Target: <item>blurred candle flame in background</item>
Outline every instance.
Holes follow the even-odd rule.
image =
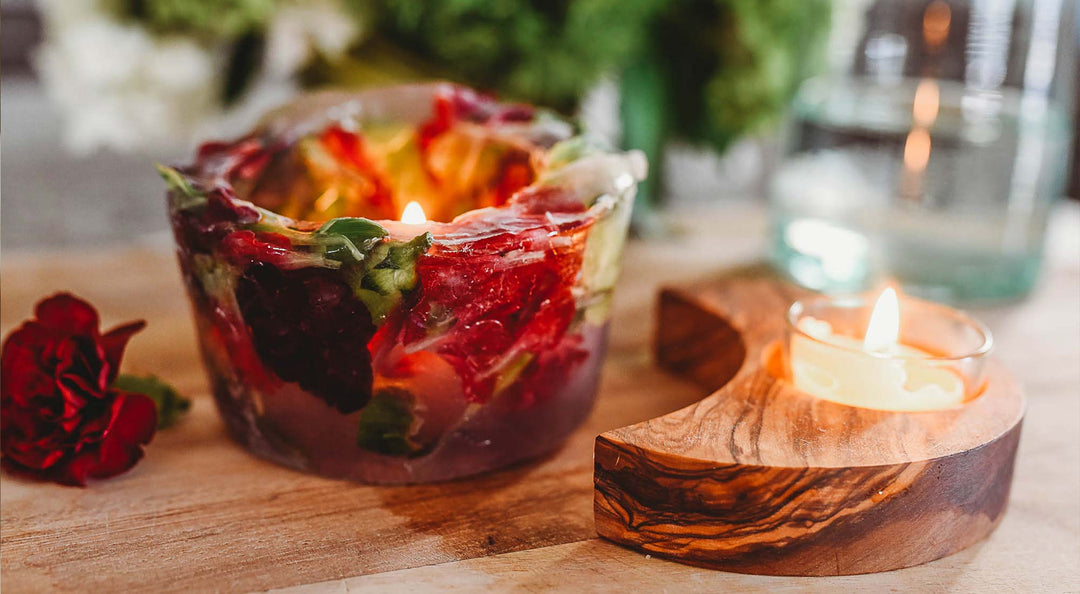
[[[913,116],[915,125],[919,127],[928,128],[932,126],[937,118],[939,110],[940,100],[940,92],[938,84],[935,80],[929,79],[923,79],[919,84],[916,90],[913,105]]]
[[[938,116],[940,104],[940,90],[937,81],[930,79],[923,79],[916,89],[912,109],[913,126],[906,139],[903,156],[904,174],[901,184],[901,195],[914,202],[922,201],[924,175],[931,155],[932,142],[929,130],[934,124]]]
[[[940,105],[940,89],[937,81],[932,78],[924,78],[918,84],[913,101],[912,115],[914,124],[905,141],[903,160],[905,172],[901,182],[901,196],[913,202],[921,202],[923,198],[924,175],[929,162],[932,145],[929,130],[937,119]],[[944,0],[934,0],[924,9],[922,33],[926,48],[929,53],[935,53],[942,48],[949,35],[951,19],[951,10]]]
[[[923,20],[923,38],[928,51],[935,52],[942,48],[949,35],[951,20],[951,10],[947,3],[941,0],[934,0],[925,9]]]

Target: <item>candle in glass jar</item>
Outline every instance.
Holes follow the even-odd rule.
[[[789,368],[792,381],[800,390],[820,398],[848,405],[876,409],[907,411],[939,410],[957,406],[978,389],[981,376],[981,357],[989,347],[989,334],[978,325],[965,329],[976,339],[971,346],[972,353],[935,352],[932,344],[915,346],[901,341],[901,306],[895,290],[888,288],[876,300],[861,340],[852,333],[837,330],[827,317],[828,311],[844,311],[844,308],[820,308],[821,312],[808,312],[797,303],[789,320],[793,326],[788,345]],[[957,326],[953,333],[964,333],[967,318],[940,306],[922,306],[908,315],[928,317],[941,316],[944,322],[927,319],[910,320],[915,327],[939,324],[946,328]],[[956,337],[941,335],[945,351],[952,351]],[[949,321],[950,313],[955,314],[956,320]],[[848,318],[841,324],[852,325]]]

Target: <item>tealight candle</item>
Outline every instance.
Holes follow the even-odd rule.
[[[816,397],[848,405],[874,409],[905,411],[939,410],[954,407],[977,395],[982,390],[985,359],[992,345],[990,333],[984,326],[961,312],[928,302],[898,296],[893,288],[883,290],[871,309],[866,299],[820,297],[794,303],[788,315],[787,363],[791,380],[797,388]]]

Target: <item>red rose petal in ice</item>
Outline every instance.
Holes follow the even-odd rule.
[[[456,122],[463,121],[481,124],[497,125],[501,123],[518,123],[531,121],[535,116],[535,107],[523,104],[499,104],[493,95],[482,94],[468,88],[453,87],[436,95],[433,101],[431,117],[418,127],[418,137],[421,151],[426,151],[435,138],[451,129]]]
[[[450,129],[456,120],[456,112],[453,100],[444,93],[436,96],[433,102],[433,116],[419,126],[417,132],[419,145],[421,152],[426,152],[430,145],[436,138]]]
[[[351,288],[340,275],[321,268],[280,269],[265,262],[246,269],[237,282],[236,295],[238,306],[250,331],[252,345],[265,366],[283,381],[299,383],[300,387],[346,414],[360,410],[370,399],[374,380],[368,344],[377,330],[364,304],[354,296]]]
[[[229,153],[239,143],[235,142],[215,141],[210,141],[202,144],[196,149],[197,160],[201,161]]]
[[[221,186],[210,190],[206,195],[206,204],[204,208],[185,210],[176,213],[172,220],[175,232],[182,238],[181,243],[187,250],[196,253],[210,253],[221,238],[241,225],[247,225],[259,221],[261,215],[253,206],[236,200],[235,194],[230,187]]]
[[[552,186],[538,186],[525,189],[513,197],[513,203],[529,214],[542,215],[548,213],[580,213],[586,211],[586,205],[572,192],[564,188]]]
[[[506,398],[512,401],[518,409],[527,409],[552,395],[553,387],[565,385],[568,374],[587,359],[588,352],[581,348],[581,335],[566,335],[561,343],[556,347],[539,352],[517,379],[500,398]]]
[[[437,244],[417,261],[417,272],[421,283],[418,301],[408,312],[403,322],[401,339],[404,345],[428,344],[427,348],[443,357],[458,372],[466,397],[475,402],[484,402],[490,397],[499,366],[506,362],[507,353],[531,352],[538,354],[554,348],[564,337],[576,313],[576,304],[571,289],[580,273],[583,260],[584,234],[559,234],[556,225],[544,222],[546,217],[525,214],[518,217],[533,227],[513,232],[496,233],[460,248]],[[482,236],[481,223],[476,223],[471,230]]]
[[[26,322],[7,337],[0,353],[0,451],[9,467],[66,484],[84,484],[88,478],[105,478],[128,470],[142,455],[142,446],[150,440],[156,428],[156,411],[152,400],[143,395],[118,392],[107,388],[116,376],[124,349],[131,336],[146,325],[141,321],[125,324],[103,335],[99,332],[97,311],[87,303],[69,294],[63,293],[44,300],[35,308],[36,318]]]
[[[534,178],[534,171],[529,161],[529,154],[523,151],[511,151],[504,160],[500,177],[495,189],[495,205],[503,205],[515,194],[533,182]]]
[[[207,206],[201,220],[204,224],[214,229],[225,228],[231,225],[243,225],[255,223],[260,220],[260,214],[254,207],[238,202],[231,187],[221,186],[210,191],[207,195]]]
[[[248,136],[232,142],[212,141],[200,145],[197,150],[197,162],[219,161],[227,179],[252,177],[260,172],[263,166],[268,163],[274,151],[265,146],[262,139]]]
[[[364,200],[366,206],[371,212],[369,216],[380,218],[396,218],[397,212],[393,198],[392,190],[381,174],[370,156],[364,138],[360,135],[335,125],[328,128],[321,134],[320,140],[328,152],[338,161],[359,172],[370,185],[371,190]]]
[[[219,247],[224,257],[232,263],[242,268],[258,262],[264,262],[285,267],[291,253],[291,243],[288,238],[281,234],[269,232],[255,232],[248,230],[240,230],[232,232],[223,238]]]

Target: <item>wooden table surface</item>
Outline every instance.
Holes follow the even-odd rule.
[[[636,242],[628,248],[600,395],[592,416],[562,449],[542,460],[472,479],[415,487],[370,487],[309,476],[256,459],[228,439],[214,409],[196,353],[193,330],[173,257],[164,243],[56,253],[4,253],[0,325],[5,333],[29,315],[35,300],[63,288],[91,300],[101,311],[105,325],[145,317],[150,327],[131,342],[124,370],[158,373],[195,400],[193,410],[177,427],[158,433],[140,465],[127,474],[80,489],[30,481],[7,474],[0,477],[0,578],[8,592],[67,591],[243,591],[277,589],[306,592],[453,590],[698,591],[882,591],[890,587],[926,591],[1080,591],[1080,243],[1080,209],[1072,204],[1057,213],[1045,275],[1032,297],[1021,304],[975,311],[997,334],[997,354],[1024,383],[1029,397],[1011,501],[1001,525],[989,539],[959,554],[926,565],[888,573],[836,578],[782,578],[739,575],[683,566],[624,549],[595,537],[592,512],[592,447],[597,433],[679,408],[703,396],[701,390],[654,368],[649,355],[655,293],[660,284],[698,279],[759,258],[764,249],[764,215],[758,208],[739,206],[689,217],[682,235],[659,242]]]

